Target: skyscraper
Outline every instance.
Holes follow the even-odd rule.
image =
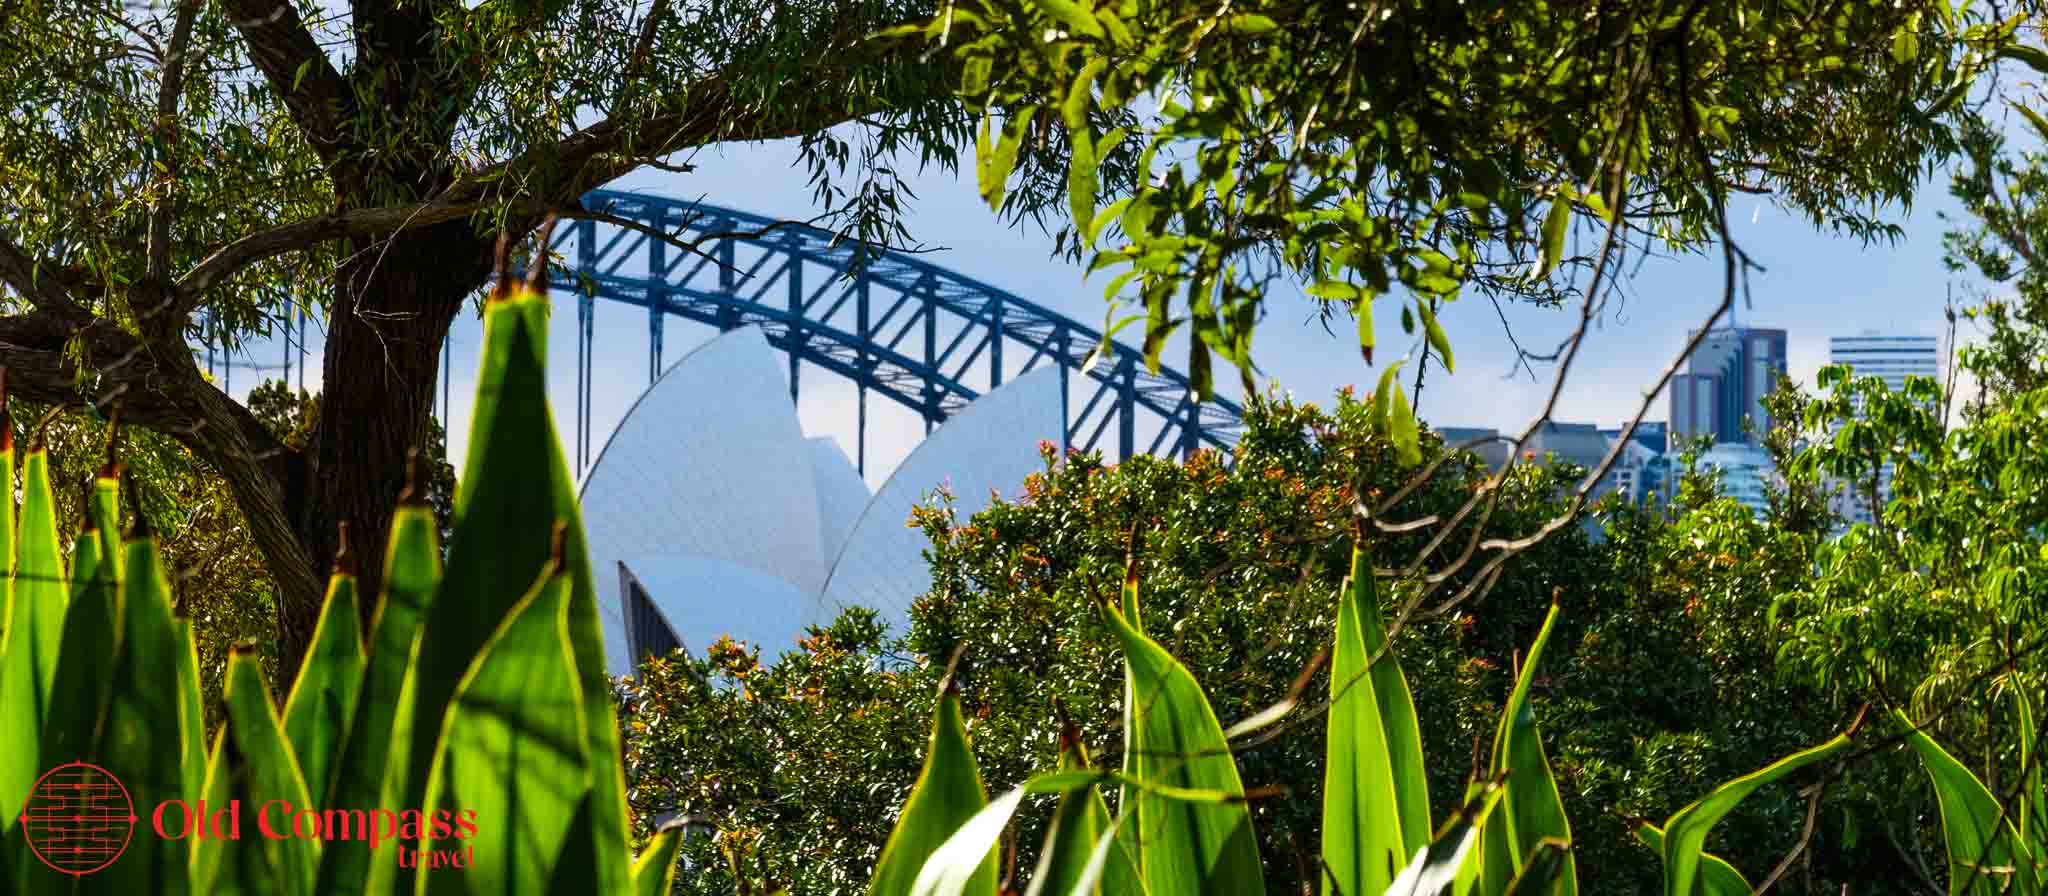
[[[1858,376],[1874,376],[1882,378],[1891,391],[1901,391],[1908,376],[1921,376],[1939,379],[1940,371],[1938,338],[1931,336],[1885,334],[1874,330],[1867,330],[1858,335],[1833,337],[1830,341],[1830,363],[1850,366]]]
[[[1686,372],[1676,375],[1671,383],[1669,428],[1674,439],[1681,442],[1705,436],[1715,444],[1732,443],[1756,445],[1772,423],[1762,401],[1786,369],[1786,334],[1785,330],[1730,327],[1709,331],[1689,359]]]
[[[1939,340],[1933,336],[1889,334],[1874,330],[1866,330],[1857,335],[1832,337],[1830,341],[1830,364],[1848,365],[1856,376],[1880,377],[1891,391],[1902,390],[1908,377],[1940,379]],[[1868,500],[1866,483],[1862,488],[1844,487],[1836,494],[1834,509],[1850,524],[1874,522],[1874,515]],[[1878,480],[1879,502],[1889,502],[1894,465],[1887,463],[1880,470]]]

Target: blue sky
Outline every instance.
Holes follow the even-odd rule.
[[[1732,210],[1735,236],[1766,270],[1752,275],[1753,305],[1739,310],[1744,323],[1787,329],[1792,374],[1807,381],[1826,360],[1828,337],[1870,330],[1944,336],[1943,300],[1950,283],[1965,297],[1971,281],[1945,273],[1941,263],[1942,210],[1953,211],[1944,178],[1930,183],[1912,211],[1894,210],[1908,237],[1896,245],[1866,246],[1854,238],[1825,233],[1757,198],[1741,197]],[[1610,309],[1589,338],[1561,400],[1557,419],[1615,425],[1630,416],[1645,390],[1719,298],[1721,261],[1717,256],[1652,259],[1629,273],[1626,302]],[[1079,267],[1051,258],[1052,240],[1032,227],[1006,227],[976,196],[971,182],[934,170],[910,179],[916,198],[907,220],[915,238],[938,249],[925,258],[1025,296],[1095,326],[1104,318],[1101,282],[1084,283]],[[1460,361],[1455,376],[1432,371],[1421,400],[1421,415],[1433,424],[1520,428],[1539,410],[1554,371],[1539,364],[1536,378],[1513,373],[1513,352],[1492,304],[1466,297],[1440,313]],[[807,218],[817,213],[793,142],[725,146],[697,154],[693,174],[641,171],[613,186],[711,202],[771,216]],[[1378,372],[1363,365],[1346,320],[1325,332],[1306,298],[1276,298],[1254,344],[1263,380],[1304,400],[1323,400],[1345,384],[1369,389]],[[608,313],[599,305],[593,449],[646,386],[645,316],[622,307]],[[808,433],[833,435],[853,454],[852,386],[821,374],[806,377],[800,413]],[[906,412],[872,401],[869,481],[877,484],[922,436],[922,427]],[[480,332],[472,320],[457,324],[453,353],[456,457],[460,455]],[[573,315],[564,305],[552,340],[556,414],[565,433],[574,404]],[[1567,333],[1577,312],[1509,306],[1506,313],[1523,345],[1551,347]],[[708,329],[677,323],[668,329],[666,363],[713,334]],[[1405,351],[1398,328],[1383,314],[1381,364]],[[275,364],[277,347],[252,348],[252,361]],[[1666,403],[1660,396],[1647,419],[1664,419]],[[238,373],[235,392],[243,392],[254,378]],[[1218,375],[1226,392],[1235,392],[1235,377]],[[1184,350],[1169,346],[1168,364]]]

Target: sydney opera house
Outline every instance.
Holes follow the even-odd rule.
[[[679,360],[639,399],[612,434],[581,484],[581,502],[613,675],[630,673],[640,657],[680,646],[698,653],[722,635],[757,646],[767,658],[791,648],[808,625],[827,623],[848,605],[875,607],[897,632],[907,625],[909,604],[929,587],[924,534],[905,525],[915,505],[943,486],[964,516],[988,506],[992,492],[1011,494],[1041,463],[1036,447],[1041,440],[1059,441],[1063,424],[1061,383],[1051,365],[1024,375],[985,395],[938,427],[873,493],[830,437],[805,437],[784,376],[785,361],[756,328],[742,328],[722,334]]]

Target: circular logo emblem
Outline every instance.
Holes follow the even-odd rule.
[[[20,820],[31,848],[43,863],[59,872],[81,877],[113,864],[129,844],[137,818],[125,786],[106,770],[83,762],[73,762],[47,770],[32,789]]]

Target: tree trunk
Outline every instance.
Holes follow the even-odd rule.
[[[390,525],[406,482],[408,452],[424,444],[446,333],[467,300],[491,275],[491,242],[479,237],[467,221],[458,220],[402,233],[386,241],[366,241],[344,247],[345,261],[338,266],[324,355],[320,414],[306,450],[306,462],[293,516],[297,537],[322,580],[329,574],[340,545],[339,524],[349,523],[349,553],[357,560],[359,594],[366,624],[381,600],[381,577]],[[281,647],[279,661],[282,681],[292,681],[317,620],[321,600],[305,605],[280,606]]]

